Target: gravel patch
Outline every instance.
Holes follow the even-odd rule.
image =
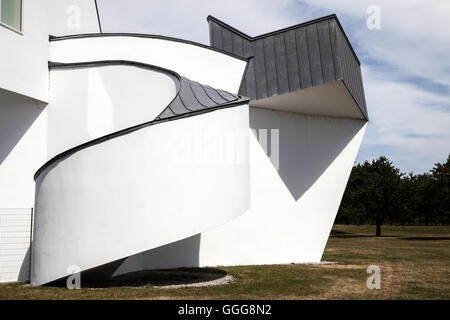
[[[219,286],[228,284],[235,280],[234,276],[228,275],[224,276],[224,277],[212,280],[208,280],[208,275],[204,273],[204,281],[197,279],[197,281],[192,283],[178,284],[153,285],[153,287],[163,289],[172,289],[176,288],[193,287],[202,287]]]

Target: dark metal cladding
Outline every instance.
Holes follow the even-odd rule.
[[[223,104],[228,102],[228,100],[224,99],[215,89],[208,86],[203,86],[204,89],[206,93],[212,101],[213,100],[217,105]]]
[[[229,30],[223,29],[222,30],[223,49],[224,50],[228,52],[233,53],[233,49],[232,34]]]
[[[215,107],[217,105],[214,101],[209,98],[204,89],[203,86],[196,82],[190,81],[190,84],[193,92],[196,98],[201,105],[205,108]]]
[[[289,86],[289,91],[295,91],[300,89],[300,85],[299,68],[297,56],[297,50],[295,34],[295,30],[291,30],[284,34],[284,38],[286,49],[286,53],[285,51],[286,56],[288,76]]]
[[[228,101],[229,101],[229,102],[237,99],[239,97],[235,95],[230,93],[223,90],[216,90],[221,96],[222,97]]]
[[[177,95],[174,99],[161,113],[155,120],[162,120],[176,116],[185,115],[199,111],[206,111],[209,109],[215,109],[228,104],[244,103],[247,98],[238,96],[223,90],[218,90],[188,79],[184,77],[180,77],[179,83],[179,90]]]
[[[324,21],[317,24],[320,52],[321,61],[323,78],[324,82],[330,82],[335,80],[336,78],[334,70],[334,63],[332,51],[331,41],[328,21]]]
[[[308,44],[306,31],[306,27],[303,27],[295,30],[296,39],[297,57],[299,67],[300,87],[303,88],[308,88],[312,86],[311,65],[309,57],[309,48]]]
[[[277,78],[278,92],[279,94],[286,93],[290,91],[287,61],[286,49],[285,45],[284,34],[274,35],[275,64],[277,73]]]
[[[190,81],[184,77],[181,77],[181,87],[180,94],[179,96],[183,103],[184,107],[190,111],[195,111],[203,109],[202,105],[196,97],[191,86],[190,85]]]
[[[249,97],[253,100],[257,100],[339,80],[343,81],[363,114],[368,119],[366,104],[359,61],[335,14],[255,37],[251,37],[213,17],[209,16],[210,38],[211,46],[218,49],[222,49],[243,58],[250,58],[240,87],[239,94]]]
[[[312,82],[313,86],[320,85],[324,83],[323,79],[322,66],[321,64],[322,60],[320,54],[320,47],[318,39],[317,25],[313,24],[306,27],[306,31],[308,47],[309,58],[310,62]]]
[[[337,36],[338,48],[341,66],[342,78],[348,89],[364,114],[368,119],[368,116],[363,85],[361,71],[359,63],[354,58],[351,47],[349,45],[345,35],[341,29],[337,29]]]
[[[243,42],[244,40],[240,37],[234,34],[232,34],[233,53],[239,56],[243,56],[244,55],[243,46]]]
[[[254,74],[256,90],[256,96],[249,98],[262,99],[268,97],[266,79],[266,68],[265,61],[264,46],[263,39],[253,42],[254,64]]]
[[[270,97],[277,95],[278,93],[277,73],[275,56],[274,39],[272,36],[267,38],[263,39],[265,69],[266,77],[267,92],[267,96]]]

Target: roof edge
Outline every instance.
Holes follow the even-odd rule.
[[[253,37],[250,36],[237,29],[215,17],[209,14],[207,18],[208,23],[210,20],[235,33],[250,41],[254,41],[281,33],[296,29],[302,27],[317,23],[324,21],[335,19],[337,23],[337,25],[340,29],[352,52],[359,65],[361,65],[359,58],[357,56],[355,51],[344,30],[336,14],[331,14],[326,16],[311,20],[288,27],[266,33]]]

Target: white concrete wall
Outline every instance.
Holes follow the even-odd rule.
[[[85,270],[188,237],[229,221],[246,211],[249,206],[249,170],[247,156],[236,162],[217,161],[218,146],[231,135],[239,136],[248,126],[248,106],[243,105],[151,126],[79,151],[47,168],[39,177],[36,183],[35,230],[33,246],[32,284],[39,285],[67,275],[67,268],[71,265],[76,265]],[[242,145],[246,145],[246,137],[242,136],[237,146],[231,145],[230,153]]]
[[[200,267],[209,266],[320,262],[344,191],[366,127],[366,121],[300,115],[298,114],[255,108],[250,108],[250,128],[259,133],[259,141],[254,134],[250,134],[250,174],[251,206],[247,212],[230,222],[189,238],[132,256],[125,260],[116,271],[115,275],[146,269],[157,269],[183,267]],[[279,148],[276,152],[276,131],[271,139],[263,139],[264,133],[265,129],[269,137],[272,130],[278,130]]]
[[[22,31],[18,33],[0,25],[0,88],[21,94],[44,102],[48,102],[48,87],[49,35],[67,35],[77,33],[99,33],[99,28],[96,9],[94,0],[23,0],[23,24]]]
[[[49,118],[48,135],[48,159],[71,148],[99,137],[146,122],[154,120],[167,106],[177,94],[175,78],[168,74],[144,68],[124,65],[111,65],[92,68],[58,69],[52,70],[50,76],[50,102],[47,109]]]
[[[44,103],[13,93],[5,91],[0,89],[0,282],[17,281],[25,281],[28,277],[30,233],[31,227],[31,209],[34,205],[35,184],[33,178],[34,172],[46,161],[46,141],[47,119]]]
[[[22,34],[17,33],[6,28],[0,25],[0,89],[4,89],[24,95],[46,102],[48,99],[48,67],[49,47],[46,5],[46,1],[25,0],[23,3],[23,29]]]
[[[279,129],[279,170],[277,170],[255,137],[250,139],[251,208],[248,212],[227,224],[201,234],[200,249],[200,266],[319,262],[327,242],[346,185],[366,127],[366,121],[315,117],[252,108],[250,114],[250,125],[252,129]]]
[[[125,36],[105,36],[101,37],[73,39],[52,42],[50,60],[54,62],[68,63],[107,60],[126,60],[155,65],[175,71],[188,78],[213,87],[234,93],[238,92],[243,73],[246,66],[246,62],[212,50],[190,44],[160,39]]]
[[[47,115],[45,109],[45,105],[41,102],[33,100],[29,98],[0,90],[0,202],[0,208],[32,208],[34,205],[34,183],[33,176],[36,171],[46,160],[46,145]]]

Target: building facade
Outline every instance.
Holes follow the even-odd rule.
[[[145,269],[231,265],[316,262],[320,261],[368,120],[359,62],[336,16],[332,15],[252,38],[214,17],[208,17],[211,46],[157,35],[102,33],[96,1],[91,0],[1,0],[0,44],[0,277],[0,281],[30,280],[33,285],[42,285],[65,277],[74,270],[97,277],[108,277]]]

